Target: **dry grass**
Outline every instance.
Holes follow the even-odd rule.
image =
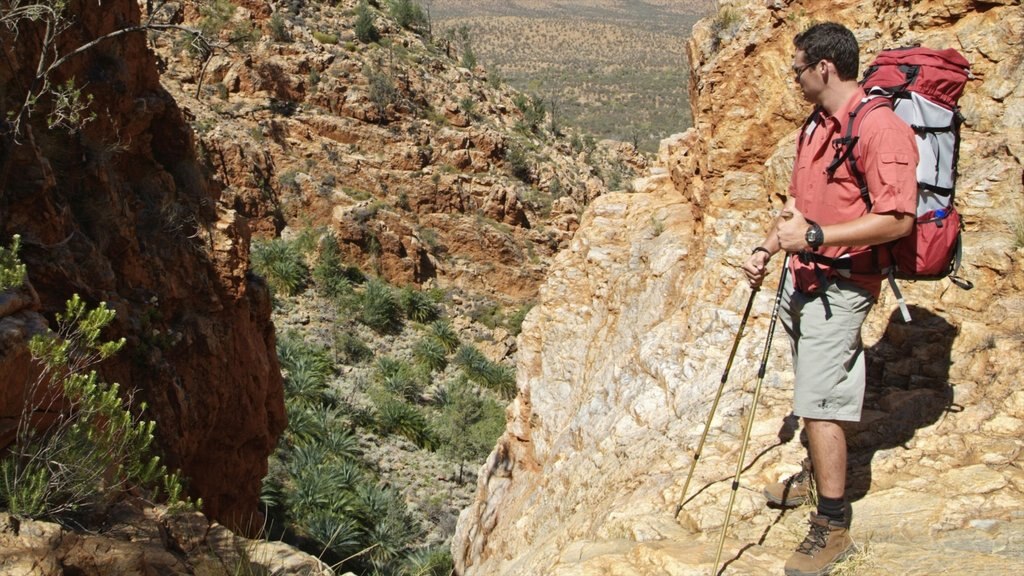
[[[475,6],[471,3],[446,0],[432,2],[431,12],[437,34],[466,25],[471,31],[472,45],[479,62],[493,74],[497,73],[518,89],[543,97],[554,109],[558,123],[576,126],[598,137],[632,142],[652,152],[663,137],[686,129],[692,122],[689,112],[685,44],[694,21],[710,8],[666,1],[647,2],[624,9],[622,3],[594,0],[555,4],[535,1]]]

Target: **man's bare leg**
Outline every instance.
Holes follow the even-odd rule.
[[[844,431],[836,421],[805,419],[805,426],[808,436],[809,450],[812,462],[815,480],[819,496],[837,499],[844,498],[845,490],[847,459],[847,446]]]

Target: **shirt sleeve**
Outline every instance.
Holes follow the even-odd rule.
[[[872,202],[872,213],[889,213],[893,212],[916,215],[917,195],[917,174],[918,152],[914,134],[910,127],[893,117],[900,124],[880,127],[876,130],[870,130],[866,141],[862,141],[862,168]]]

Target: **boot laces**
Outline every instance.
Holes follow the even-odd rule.
[[[830,532],[830,528],[828,524],[819,524],[812,521],[810,524],[810,529],[808,534],[798,548],[797,552],[812,556],[818,551],[826,547]]]
[[[789,477],[784,481],[787,486],[791,486],[803,483],[807,481],[809,477],[810,472],[807,468],[803,468],[801,471],[794,474]]]

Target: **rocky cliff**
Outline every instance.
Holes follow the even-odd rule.
[[[75,292],[92,305],[104,302],[118,313],[108,339],[127,338],[127,346],[99,369],[105,379],[138,390],[137,399],[148,403],[146,417],[156,421],[158,441],[170,469],[179,468],[189,479],[193,494],[204,499],[206,513],[232,527],[246,528],[257,514],[260,481],[266,472],[266,459],[286,423],[268,292],[262,282],[247,275],[250,232],[245,217],[221,201],[222,187],[209,179],[205,166],[196,159],[195,141],[181,109],[160,85],[156,62],[142,31],[100,41],[54,71],[55,86],[73,77],[97,105],[97,117],[77,132],[46,128],[46,113],[35,114],[21,134],[12,134],[7,125],[0,150],[0,235],[5,246],[13,234],[21,234],[29,282],[38,296],[5,297],[0,312],[0,393],[4,430],[20,415],[22,393],[29,371],[25,340],[44,326]],[[5,20],[0,36],[5,57],[0,67],[4,112],[16,111],[32,84],[44,31],[41,23]],[[71,24],[60,37],[56,52],[63,55],[105,34],[140,23],[139,4],[134,0],[71,0],[62,19]]]
[[[795,131],[807,111],[791,79],[792,36],[812,21],[836,19],[856,31],[865,61],[884,47],[912,44],[957,48],[970,60],[975,76],[961,102],[966,116],[957,200],[966,220],[965,274],[976,286],[967,293],[947,282],[903,283],[914,321],[904,325],[887,288],[864,328],[870,377],[863,422],[850,428],[850,489],[854,510],[854,536],[867,551],[856,559],[855,574],[1016,573],[1024,569],[1024,471],[1021,467],[1024,397],[1018,386],[1024,349],[1021,172],[1024,155],[1024,16],[1019,1],[787,1],[723,2],[718,16],[696,25],[690,45],[694,128],[662,143],[658,169],[636,183],[638,193],[605,195],[588,208],[569,249],[559,254],[519,340],[518,396],[509,409],[509,427],[481,471],[476,502],[462,514],[453,548],[458,573],[469,575],[704,574],[711,569],[766,333],[775,286],[758,295],[689,494],[680,493],[749,294],[738,268],[781,204],[791,164]],[[796,471],[803,454],[794,418],[789,417],[792,378],[784,335],[772,342],[757,416],[725,548],[725,574],[776,574],[805,532],[806,509],[789,512],[766,509],[760,486]]]

